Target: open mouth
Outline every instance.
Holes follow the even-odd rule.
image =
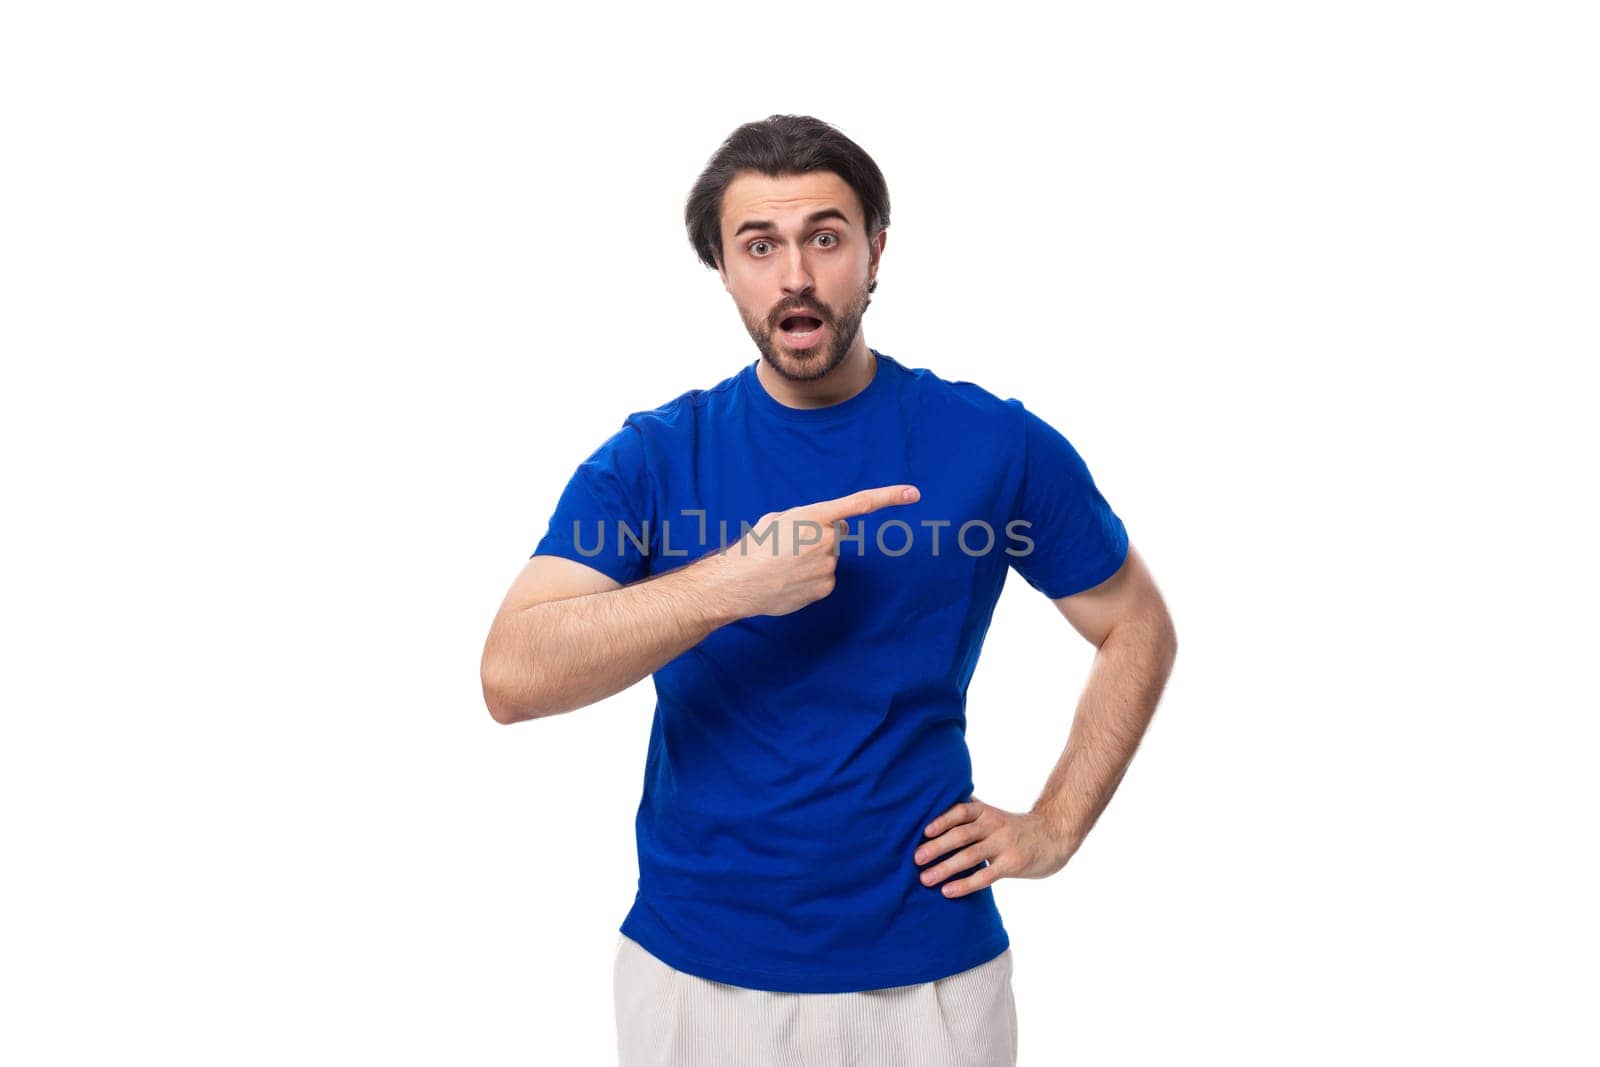
[[[802,314],[786,316],[779,324],[780,329],[788,343],[795,347],[806,347],[820,335],[823,324],[817,317]]]

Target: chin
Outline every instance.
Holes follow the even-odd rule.
[[[796,352],[785,347],[781,341],[774,341],[770,347],[771,361],[789,377],[802,380],[820,378],[843,362],[841,356],[825,349]]]

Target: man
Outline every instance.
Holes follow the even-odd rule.
[[[739,127],[713,156],[687,200],[689,239],[732,297],[761,357],[730,378],[629,417],[571,476],[542,539],[494,620],[481,667],[491,715],[504,724],[575,710],[653,675],[658,696],[637,817],[638,894],[620,929],[615,971],[618,1050],[623,1064],[1016,1063],[1010,946],[989,886],[1001,877],[1044,878],[1066,865],[1118,784],[1151,717],[1176,653],[1175,631],[1152,579],[1071,443],[1018,402],[908,366],[868,346],[860,328],[885,250],[889,194],[875,162],[835,128],[806,116],[774,116]],[[1066,749],[1032,811],[1013,814],[975,798],[964,732],[966,688],[1009,567],[1049,598],[1098,652]]]

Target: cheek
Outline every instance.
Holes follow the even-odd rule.
[[[840,259],[835,270],[831,272],[833,276],[833,287],[836,292],[851,297],[866,284],[870,269],[870,262],[866,255],[860,252]]]
[[[745,274],[732,280],[728,289],[742,309],[763,313],[771,307],[781,295],[761,277]]]
[[[735,300],[740,314],[747,322],[766,330],[768,314],[772,305],[752,296],[747,293],[735,293]]]
[[[866,274],[851,274],[848,279],[842,280],[829,300],[830,306],[834,309],[836,314],[843,314],[854,305],[860,302],[869,283]]]

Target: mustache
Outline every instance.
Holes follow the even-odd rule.
[[[832,321],[822,309],[812,306],[799,306],[780,309],[770,319],[770,324],[774,326],[780,325],[784,319],[793,315],[808,315],[815,318],[824,323]]]

